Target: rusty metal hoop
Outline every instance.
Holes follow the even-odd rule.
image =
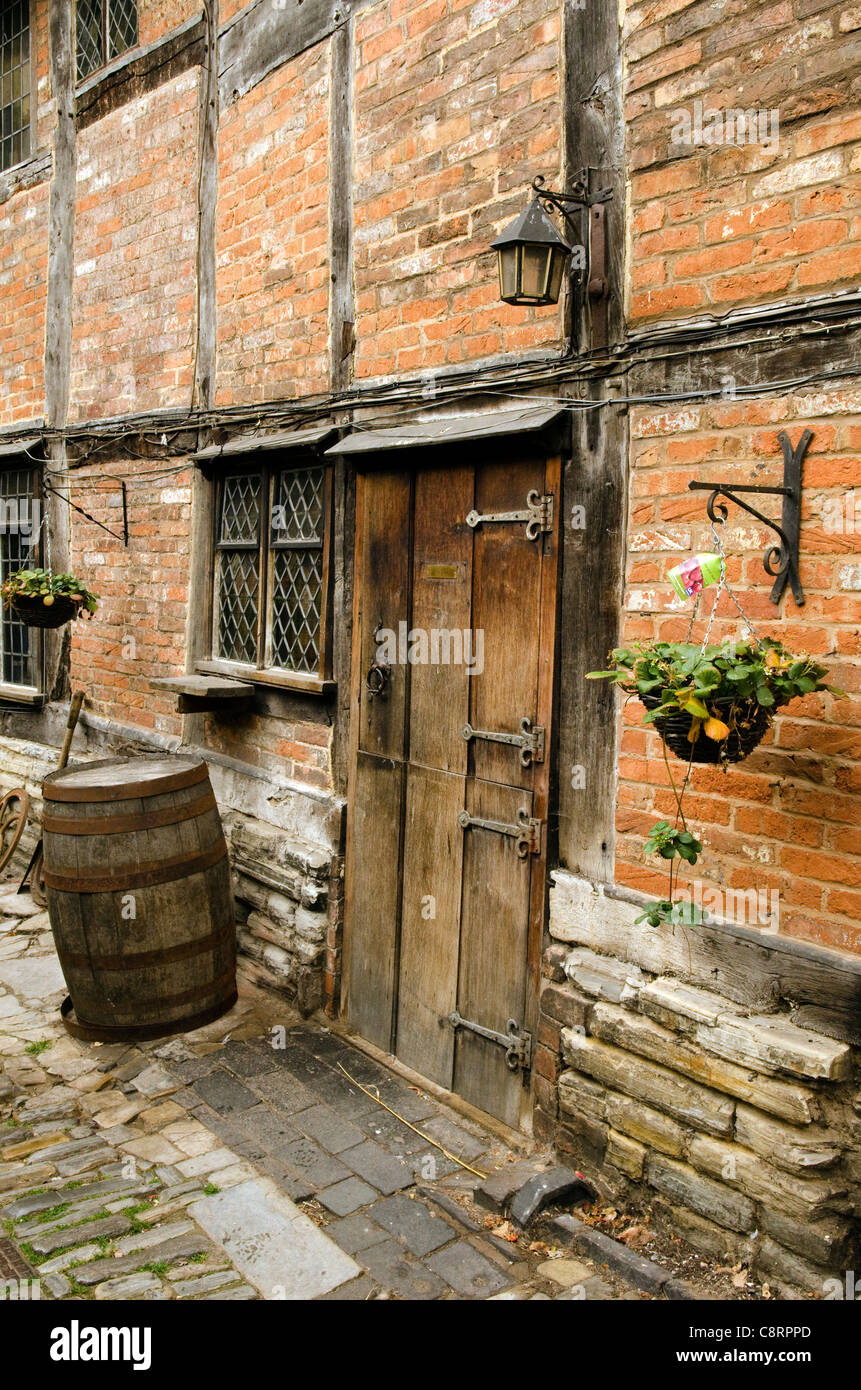
[[[44,862],[43,849],[40,843],[30,871],[29,880],[29,889],[33,902],[42,908],[47,908],[47,897],[44,876]]]
[[[23,788],[15,788],[6,793],[0,802],[0,873],[9,862],[20,840],[29,815],[30,800],[28,792]]]

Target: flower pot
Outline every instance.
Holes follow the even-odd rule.
[[[82,600],[74,600],[65,595],[54,595],[54,604],[45,606],[42,596],[17,594],[9,602],[9,610],[14,616],[27,625],[47,629],[56,629],[76,618],[82,606]]]
[[[718,741],[707,737],[702,729],[695,743],[691,744],[687,737],[693,719],[687,712],[677,711],[652,722],[669,749],[682,761],[706,764],[736,763],[747,757],[761,741],[772,722],[772,713],[753,700],[739,700],[730,697],[709,700],[708,705],[731,730],[728,738]],[[655,710],[660,704],[660,698],[654,695],[639,696],[648,711]]]

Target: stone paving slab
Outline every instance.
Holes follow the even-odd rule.
[[[294,1023],[284,1002],[269,995],[242,996],[229,1015],[193,1033],[151,1043],[96,1046],[66,1036],[57,1019],[57,973],[52,944],[43,933],[15,934],[1,963],[0,1148],[17,1147],[19,1156],[0,1163],[0,1213],[37,1264],[45,1298],[236,1300],[260,1298],[388,1299],[571,1298],[581,1293],[563,1284],[564,1262],[536,1276],[542,1256],[500,1239],[487,1228],[500,1220],[468,1205],[479,1180],[463,1163],[488,1173],[511,1166],[512,1152],[496,1138],[420,1090],[317,1022]],[[586,1297],[610,1298],[630,1296],[599,1279],[590,1263]],[[35,1058],[25,1051],[32,1040],[49,1043]],[[444,1156],[438,1144],[461,1156],[462,1163]],[[43,1148],[20,1149],[50,1138]]]
[[[261,1180],[241,1184],[225,1192],[205,1198],[189,1207],[190,1215],[226,1252],[235,1266],[264,1298],[311,1299],[347,1283],[362,1274],[359,1266],[271,1183]]]

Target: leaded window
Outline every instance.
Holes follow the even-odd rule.
[[[319,464],[287,468],[277,467],[231,473],[222,478],[218,487],[213,655],[218,660],[266,671],[325,677],[326,577],[328,539],[325,522],[328,504],[328,470]]]
[[[35,495],[35,475],[30,468],[0,470],[0,585],[11,574],[34,563],[38,564],[39,523],[40,517],[39,504]],[[0,679],[3,685],[36,689],[39,684],[39,661],[41,650],[38,630],[29,627],[4,607],[0,624]]]
[[[30,43],[29,0],[0,0],[0,170],[7,169],[27,158],[30,152]]]
[[[77,77],[81,81],[138,43],[138,19],[137,0],[77,0],[76,15]]]

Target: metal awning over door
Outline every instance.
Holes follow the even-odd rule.
[[[327,454],[362,454],[391,450],[418,449],[454,443],[459,443],[539,432],[553,424],[565,414],[565,410],[554,403],[547,406],[522,410],[500,410],[457,416],[442,416],[386,429],[364,430],[360,427],[326,450]]]

